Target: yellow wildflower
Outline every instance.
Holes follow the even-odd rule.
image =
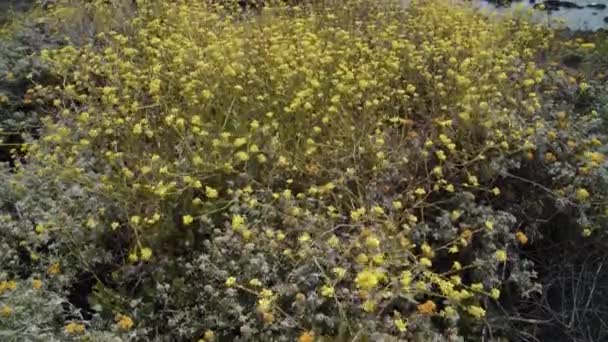
[[[365,312],[372,312],[376,309],[377,305],[376,301],[369,299],[362,304],[362,307]]]
[[[502,263],[503,262],[507,261],[507,255],[506,251],[502,250],[497,250],[495,253],[495,257],[498,261]]]
[[[132,263],[136,263],[139,259],[138,254],[137,256],[136,252],[131,252],[128,256],[128,261]]]
[[[203,336],[204,340],[208,342],[213,341],[215,338],[215,334],[213,330],[206,330]]]
[[[225,282],[225,285],[229,287],[232,287],[235,283],[236,285],[236,278],[234,277],[228,277]]]
[[[419,196],[423,196],[427,193],[426,192],[423,188],[416,188],[414,192],[414,193]]]
[[[13,312],[13,309],[10,307],[6,305],[4,305],[0,310],[0,315],[5,318],[10,316]]]
[[[187,226],[193,223],[194,221],[194,220],[193,216],[189,215],[184,215],[183,217],[182,215],[182,220],[183,224]]]
[[[516,239],[518,240],[520,244],[525,245],[528,243],[528,238],[524,232],[520,231],[517,231],[515,235]]]
[[[365,215],[366,211],[366,209],[362,207],[355,210],[351,211],[350,216],[354,221],[357,221]]]
[[[213,199],[218,197],[218,191],[212,187],[206,186],[205,189],[205,193],[208,198]]]
[[[380,241],[376,236],[372,235],[366,238],[365,243],[367,247],[372,248],[374,249],[379,247],[380,245]]]
[[[475,305],[470,305],[472,306],[468,306],[466,310],[469,314],[477,319],[482,319],[484,316],[485,318],[486,310],[480,307]]]
[[[379,278],[376,272],[372,270],[366,269],[360,272],[359,272],[355,280],[357,287],[360,289],[368,291],[376,287],[379,283]]]
[[[55,275],[59,274],[61,270],[60,268],[60,264],[57,262],[53,263],[47,268],[47,273],[51,275]]]
[[[412,272],[408,270],[409,271],[403,271],[401,275],[400,282],[401,285],[403,290],[407,292],[408,291],[412,281]]]
[[[143,247],[140,252],[142,260],[147,261],[151,259],[153,253],[151,248],[147,247]]]
[[[336,294],[335,293],[334,287],[333,287],[330,285],[323,285],[321,289],[321,294],[325,297],[332,297]]]
[[[116,324],[119,329],[125,331],[131,330],[134,325],[133,321],[129,316],[120,314],[118,315],[117,316],[117,322]]]
[[[245,226],[245,219],[242,215],[236,214],[235,213],[232,217],[231,223],[232,227],[233,230],[238,231],[244,228]]]
[[[590,195],[587,189],[583,188],[578,188],[576,191],[576,199],[580,201],[584,201],[588,199],[590,196]]]
[[[485,227],[490,231],[492,231],[494,228],[494,223],[492,221],[488,220],[485,223]]]
[[[402,318],[398,318],[394,320],[394,323],[396,328],[399,332],[403,333],[407,331],[407,326],[406,322],[401,319]]]
[[[85,332],[85,328],[84,324],[77,323],[73,322],[71,322],[65,326],[65,332],[70,335],[79,335]]]
[[[133,224],[135,226],[139,225],[141,222],[141,217],[136,215],[134,217],[133,215],[130,219],[131,224]]]
[[[249,160],[249,155],[248,153],[243,151],[238,151],[240,152],[235,153],[235,158],[240,161],[244,162]]]

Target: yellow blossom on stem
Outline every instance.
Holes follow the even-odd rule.
[[[236,278],[234,277],[228,277],[225,282],[225,285],[229,287],[231,287],[235,285],[236,283]]]
[[[85,329],[85,328],[84,324],[72,322],[70,322],[64,328],[67,334],[72,335],[79,335],[84,333]]]
[[[587,200],[590,196],[589,192],[584,188],[578,188],[576,191],[576,199],[582,202]]]
[[[365,269],[357,274],[355,281],[358,288],[368,291],[374,289],[379,283],[379,278],[377,273],[373,270]]]
[[[481,319],[485,317],[486,311],[486,310],[479,306],[473,305],[466,307],[467,314],[468,313],[472,316],[477,319]]]
[[[528,242],[528,238],[524,232],[520,231],[517,231],[515,235],[516,239],[518,240],[521,245],[526,245]]]
[[[6,305],[4,305],[0,310],[0,316],[7,318],[8,317],[12,315],[13,311],[14,310],[10,307]]]
[[[194,221],[194,220],[193,216],[189,215],[184,215],[182,218],[182,223],[187,226],[192,224]]]
[[[507,261],[507,255],[506,251],[502,250],[498,250],[495,252],[495,256],[496,260],[502,263]]]

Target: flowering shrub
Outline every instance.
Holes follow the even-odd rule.
[[[570,217],[577,235],[601,234],[606,212],[602,144],[596,112],[578,114],[561,93],[584,94],[589,88],[539,58],[552,42],[552,31],[515,18],[492,21],[467,8],[442,2],[415,2],[406,9],[397,4],[354,0],[287,7],[268,3],[254,15],[199,1],[139,1],[135,18],[115,30],[103,31],[90,43],[42,51],[41,56],[61,84],[35,87],[35,99],[56,109],[44,120],[41,138],[26,145],[27,164],[19,164],[7,187],[23,197],[6,202],[33,201],[27,223],[14,234],[27,234],[28,247],[47,250],[46,275],[66,269],[70,278],[58,283],[57,292],[78,281],[80,271],[95,279],[81,308],[104,331],[127,338],[214,339],[309,341],[325,336],[347,339],[473,339],[486,324],[504,316],[502,304],[537,292],[533,263],[520,257],[522,248],[539,238],[539,228],[558,214]],[[66,322],[64,333],[79,335],[87,333],[88,316]],[[44,210],[45,202],[25,196],[25,189],[47,190],[54,210]],[[117,1],[88,8],[112,12]]]

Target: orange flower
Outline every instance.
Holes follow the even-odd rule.
[[[520,244],[525,245],[528,243],[528,237],[521,231],[517,231],[515,235],[517,240],[518,240]]]
[[[308,331],[303,333],[302,333],[298,339],[298,342],[314,342],[314,332],[312,331]]]
[[[435,314],[434,313],[436,309],[436,304],[431,300],[427,300],[426,302],[417,306],[418,311],[422,314],[429,315]]]

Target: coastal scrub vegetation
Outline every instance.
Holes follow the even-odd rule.
[[[605,160],[604,87],[556,62],[555,49],[564,39],[549,28],[531,23],[522,15],[491,19],[464,5],[440,1],[415,1],[410,4],[365,0],[281,2],[145,1],[48,1],[22,21],[5,25],[2,44],[21,44],[16,37],[22,33],[39,38],[24,51],[3,47],[0,62],[0,119],[7,162],[0,178],[0,334],[3,340],[86,341],[418,341],[535,340],[544,321],[548,285],[554,285],[543,258],[569,249],[552,246],[548,241],[586,245],[590,254],[603,248],[608,212]],[[593,301],[593,289],[577,322],[600,322],[605,303]],[[607,331],[599,323],[586,330],[563,330],[569,337],[590,334],[600,339]],[[586,56],[596,51],[596,45],[579,38],[566,46]],[[594,277],[599,293],[607,288]]]

